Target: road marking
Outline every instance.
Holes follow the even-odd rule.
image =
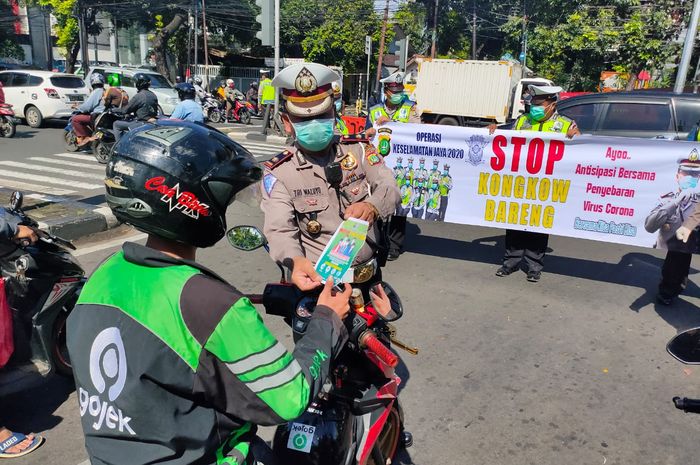
[[[52,177],[30,174],[29,173],[0,169],[0,175],[7,177],[52,184],[65,185],[69,184],[71,187],[88,190],[99,189],[104,189],[104,185],[94,184],[90,184],[77,181],[56,178]]]
[[[39,171],[43,172],[61,174],[73,177],[85,178],[99,180],[103,180],[105,176],[103,174],[91,173],[81,173],[75,170],[63,169],[39,165],[35,165],[28,163],[9,161],[0,161],[0,166],[7,166],[26,169],[34,171]],[[0,174],[5,171],[0,170]],[[72,182],[71,180],[66,182]]]
[[[59,154],[55,154],[55,156],[80,160],[87,161],[95,161],[94,157],[93,157],[89,155],[83,155],[71,153],[57,153]]]
[[[0,186],[14,189],[34,191],[41,192],[52,195],[67,195],[74,194],[76,191],[62,189],[49,186],[45,186],[27,183],[22,181],[11,180],[0,178]]]
[[[86,255],[110,248],[121,246],[125,242],[129,241],[134,242],[140,241],[147,238],[147,234],[143,233],[138,233],[133,235],[116,239],[110,241],[87,247],[81,248],[72,253],[75,256],[81,256]]]
[[[30,157],[29,160],[33,160],[47,163],[63,165],[64,166],[72,166],[85,169],[97,170],[100,171],[105,172],[106,169],[104,165],[87,164],[57,159],[41,157]]]

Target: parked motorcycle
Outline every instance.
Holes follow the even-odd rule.
[[[250,107],[253,107],[250,103],[246,101],[244,97],[239,95],[235,98],[233,107],[230,113],[231,114],[226,117],[230,118],[239,123],[246,125],[251,123],[251,118]]]
[[[91,145],[93,155],[99,163],[104,164],[108,162],[113,147],[116,142],[116,137],[114,127],[114,122],[120,120],[125,119],[123,115],[114,113],[108,109],[96,117],[94,124],[95,128],[93,136],[95,139]]]
[[[399,357],[388,347],[391,342],[415,355],[419,351],[395,339],[396,330],[390,323],[402,317],[403,309],[399,296],[386,282],[382,284],[391,302],[391,312],[383,318],[370,303],[365,303],[359,289],[354,289],[351,300],[353,310],[345,320],[349,335],[349,342],[333,363],[328,387],[313,400],[305,413],[296,419],[277,428],[273,442],[273,452],[279,463],[302,465],[385,465],[395,459],[398,448],[412,445],[412,436],[403,430],[403,413],[398,401],[398,387],[401,381],[394,371]],[[268,314],[282,316],[292,329],[295,342],[304,335],[318,298],[318,292],[304,293],[286,281],[284,269],[280,267],[282,274],[281,282],[266,285],[263,295],[248,295],[253,303],[262,304]],[[234,247],[247,251],[267,246],[266,239],[260,231],[250,226],[237,226],[228,231],[227,238]]]
[[[70,242],[38,228],[38,224],[22,211],[23,197],[22,192],[13,192],[8,212],[20,218],[20,223],[36,230],[39,240],[33,245],[26,239],[18,243],[12,242],[0,242],[0,271],[6,282],[6,290],[13,317],[14,352],[8,365],[24,365],[32,361],[44,376],[54,372],[67,376],[72,376],[72,369],[66,345],[66,321],[75,304],[86,279],[85,272],[68,250],[76,250]]]
[[[4,103],[0,103],[0,137],[4,137],[9,138],[13,137],[16,133],[16,126],[18,122],[14,115],[11,104]]]
[[[217,123],[221,122],[223,114],[222,106],[220,101],[208,93],[202,102],[202,107],[205,119],[213,123]]]

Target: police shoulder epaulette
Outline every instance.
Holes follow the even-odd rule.
[[[668,198],[675,197],[676,193],[672,191],[661,196],[662,199],[666,199]]]
[[[342,136],[340,139],[340,143],[346,144],[350,143],[365,142],[370,142],[370,139],[363,133],[359,133],[361,134],[355,134]]]
[[[269,170],[272,170],[288,160],[293,156],[293,152],[288,150],[284,150],[283,152],[269,160],[263,163],[263,166]]]

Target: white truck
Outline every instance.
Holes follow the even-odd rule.
[[[553,85],[551,81],[543,78],[522,78],[522,68],[520,64],[509,61],[484,61],[441,59],[425,59],[419,66],[416,88],[414,94],[418,111],[421,115],[423,122],[457,126],[484,126],[491,123],[504,124],[517,118],[523,111],[522,93],[530,85]]]

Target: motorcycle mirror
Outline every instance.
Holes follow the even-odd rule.
[[[680,333],[670,340],[667,346],[667,351],[676,359],[685,364],[700,364],[700,328],[692,328]]]
[[[383,315],[379,314],[379,316],[383,321],[387,322],[391,322],[395,321],[399,319],[403,316],[403,308],[401,300],[397,292],[393,288],[393,287],[382,280],[381,284],[391,304],[391,309],[387,315]]]
[[[260,230],[253,226],[240,225],[232,228],[228,231],[226,235],[229,242],[235,248],[245,251],[251,251],[261,247],[267,244],[267,240]]]
[[[23,194],[19,191],[15,191],[11,194],[10,203],[10,207],[12,211],[20,211],[22,207],[23,203]]]

